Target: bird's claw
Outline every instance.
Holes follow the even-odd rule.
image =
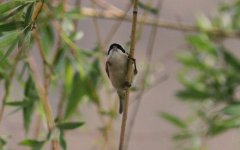
[[[131,83],[129,81],[125,81],[124,84],[125,87],[130,88],[131,87]]]
[[[134,67],[134,74],[136,75],[138,72],[136,64],[136,59],[132,57],[131,58],[128,54],[128,59],[132,61],[133,61]]]

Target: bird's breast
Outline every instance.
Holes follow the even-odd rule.
[[[123,87],[124,86],[125,78],[126,80],[127,66],[127,56],[125,55],[119,54],[115,54],[114,56],[114,54],[110,56],[108,60],[109,66],[108,66],[110,78],[114,87],[117,89],[119,89]]]

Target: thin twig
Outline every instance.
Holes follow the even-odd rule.
[[[10,72],[8,78],[5,83],[5,92],[3,96],[1,108],[0,113],[0,123],[1,123],[5,108],[5,104],[9,95],[11,84],[16,71],[17,66],[21,57],[22,52],[22,48],[19,48],[18,52],[14,60],[11,71]]]
[[[111,40],[119,28],[123,21],[123,20],[131,8],[132,7],[132,3],[130,1],[126,8],[124,12],[125,12],[123,16],[120,18],[119,17],[119,21],[118,21],[114,24],[110,30],[109,34],[106,36],[106,38],[103,43],[103,48],[104,48],[109,44],[110,38]]]
[[[117,14],[122,12],[122,10],[116,7],[108,2],[107,2],[104,0],[91,0],[93,1],[99,6],[104,9],[110,11],[111,11],[115,14],[117,15]]]
[[[82,7],[81,3],[82,5],[81,0],[76,0],[75,2],[75,6],[79,8],[80,9],[81,9],[81,5]],[[74,30],[77,31],[78,25],[79,20],[75,20],[73,24],[74,24]]]
[[[100,45],[100,49],[103,50],[102,45],[101,37],[100,32],[99,23],[98,22],[98,18],[94,17],[96,18],[93,18],[93,21],[96,33],[97,37],[98,44]],[[95,1],[94,0],[90,0],[93,2],[91,3],[93,8],[96,10]]]
[[[29,56],[27,60],[31,71],[32,73],[33,78],[36,84],[36,88],[41,101],[44,107],[45,113],[46,116],[48,129],[50,133],[54,130],[55,126],[54,120],[51,108],[49,102],[47,93],[45,89],[44,90],[44,85],[42,83],[39,75],[40,75],[37,68],[38,68],[34,59],[32,56]],[[50,142],[52,142],[52,150],[59,150],[59,145],[57,140],[55,139],[54,139]]]
[[[141,16],[139,16],[139,18],[137,22],[140,23],[142,22],[147,25],[157,26],[158,27],[167,29],[180,31],[191,32],[202,32],[201,29],[196,26],[187,24],[179,24],[178,22],[174,22],[165,20],[157,20],[157,22],[154,18],[150,18],[146,20]],[[117,14],[112,11],[107,10],[105,11],[95,11],[94,9],[85,7],[81,9],[81,16],[78,17],[82,17],[82,15],[89,17],[96,17],[104,19],[117,20],[122,19],[124,15],[124,12],[119,13]],[[226,31],[219,29],[211,29],[207,31],[204,31],[212,35],[225,37],[232,38],[236,38],[240,37],[240,31]],[[128,15],[126,15],[123,20],[128,21],[132,21],[131,17]]]
[[[138,0],[134,0],[133,5],[133,14],[132,25],[131,40],[131,44],[130,48],[129,57],[134,58],[135,42],[135,35],[137,22],[138,4]],[[124,110],[122,120],[121,128],[120,139],[119,146],[119,150],[123,150],[124,147],[125,131],[127,119],[128,111],[129,93],[129,89],[127,89],[126,94],[126,96],[124,106]],[[127,81],[130,83],[131,83],[133,74],[132,75],[132,71],[131,71],[133,66],[131,61],[128,61]]]
[[[36,120],[35,127],[33,135],[33,139],[38,139],[40,133],[41,125],[41,118],[39,114],[36,115]]]

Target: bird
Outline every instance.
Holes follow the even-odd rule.
[[[131,83],[128,83],[127,79],[128,63],[129,60],[132,60],[133,64],[132,70],[130,70],[132,74],[132,75],[136,75],[138,71],[137,70],[136,63],[136,59],[130,57],[130,56],[126,51],[120,44],[114,43],[112,44],[111,44],[108,50],[107,55],[106,65],[105,66],[106,72],[115,90],[116,90],[119,97],[119,113],[121,114],[123,111],[124,107],[124,103],[126,95],[126,92],[129,87],[131,87]]]

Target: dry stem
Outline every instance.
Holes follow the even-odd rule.
[[[186,24],[181,24],[177,22],[175,22],[164,20],[157,20],[157,22],[154,18],[150,18],[146,20],[141,16],[138,17],[140,18],[136,21],[139,23],[143,23],[147,25],[157,26],[158,27],[173,30],[189,32],[201,32],[201,28],[200,30],[197,26]],[[123,18],[124,14],[124,12],[118,12],[117,14],[112,11],[108,10],[104,11],[100,11],[98,12],[93,9],[84,7],[84,8],[81,9],[81,15],[83,15],[89,17],[96,17],[105,19],[116,20],[122,19],[126,21],[132,21],[131,17],[127,15]],[[219,36],[231,38],[236,38],[240,37],[240,32],[238,31],[226,31],[219,29],[210,29],[209,31],[205,31],[208,33],[217,36]]]
[[[47,124],[49,132],[54,131],[52,130],[56,127],[55,126],[54,120],[51,108],[49,102],[47,93],[45,89],[44,90],[44,86],[41,81],[38,70],[37,71],[37,66],[35,61],[34,61],[33,57],[29,56],[27,60],[31,71],[32,73],[33,78],[36,84],[36,88],[39,95],[41,101],[44,107],[46,117],[47,121]],[[52,150],[59,150],[59,146],[57,140],[52,140]]]
[[[125,101],[124,105],[124,109],[122,121],[121,130],[119,146],[119,150],[123,150],[124,146],[125,131],[127,119],[128,110],[129,94],[129,89],[127,89]],[[134,0],[133,5],[133,14],[132,25],[131,42],[130,50],[129,55],[132,58],[134,58],[135,42],[135,36],[137,20],[138,4],[138,0]],[[128,61],[128,68],[127,77],[127,81],[131,83],[132,79],[132,73],[131,71],[133,66],[131,61]]]

